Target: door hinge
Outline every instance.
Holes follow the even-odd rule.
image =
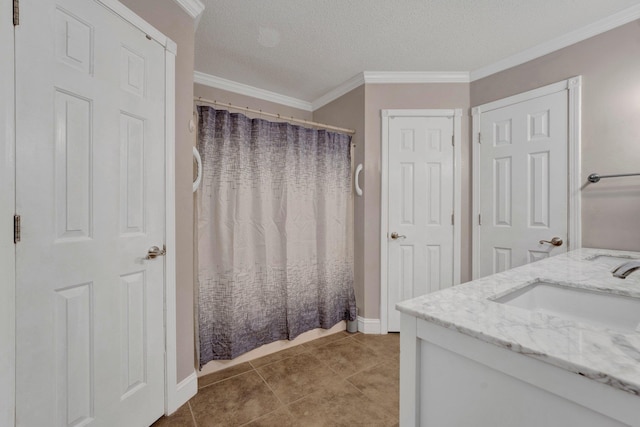
[[[452,213],[451,216],[451,225],[454,225],[454,213]]]
[[[20,215],[14,215],[14,244],[20,242],[21,238],[21,219]]]
[[[14,26],[18,26],[19,24],[19,15],[20,11],[19,6],[19,0],[13,0],[13,24]]]
[[[455,146],[455,137],[456,136],[452,135],[451,140],[452,146]]]
[[[481,213],[480,215],[479,213],[478,218],[478,225],[482,225]]]
[[[478,143],[481,144],[481,134],[482,133],[478,132]]]

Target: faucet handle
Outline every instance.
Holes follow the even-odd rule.
[[[636,270],[640,269],[640,261],[636,260],[632,260],[634,261],[629,261],[622,264],[616,267],[612,270],[613,276],[619,278],[624,279],[631,273]]]

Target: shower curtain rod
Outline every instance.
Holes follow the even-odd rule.
[[[295,123],[307,125],[328,130],[336,131],[350,135],[354,135],[356,131],[352,129],[338,127],[325,124],[302,119],[299,119],[275,113],[264,112],[263,110],[257,110],[246,107],[241,107],[228,103],[219,102],[215,100],[210,100],[199,97],[194,97],[195,101],[229,108],[261,115]]]

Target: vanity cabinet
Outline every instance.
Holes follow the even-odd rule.
[[[640,426],[640,326],[623,329],[615,323],[600,323],[602,319],[589,313],[582,319],[559,313],[501,303],[505,295],[516,294],[538,283],[571,289],[570,296],[580,292],[604,293],[625,299],[640,299],[640,271],[623,280],[612,276],[611,265],[632,258],[640,259],[640,253],[590,249],[581,249],[397,304],[401,317],[400,350],[400,426],[447,427],[591,427]]]
[[[447,427],[601,427],[640,426],[640,397],[552,365],[434,324],[407,314],[401,315],[400,412],[400,426]]]

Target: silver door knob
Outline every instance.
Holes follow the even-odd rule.
[[[392,232],[390,236],[392,238],[390,239],[396,240],[400,238],[403,239],[407,238],[406,237],[405,235],[400,235],[396,232]]]
[[[539,244],[548,243],[554,246],[560,246],[563,244],[563,240],[561,238],[557,237],[553,237],[550,241],[545,240],[541,240],[540,239]]]
[[[166,247],[164,244],[162,249],[161,249],[157,246],[153,246],[149,249],[147,254],[146,259],[154,259],[158,257],[159,256],[164,256],[166,253]]]

